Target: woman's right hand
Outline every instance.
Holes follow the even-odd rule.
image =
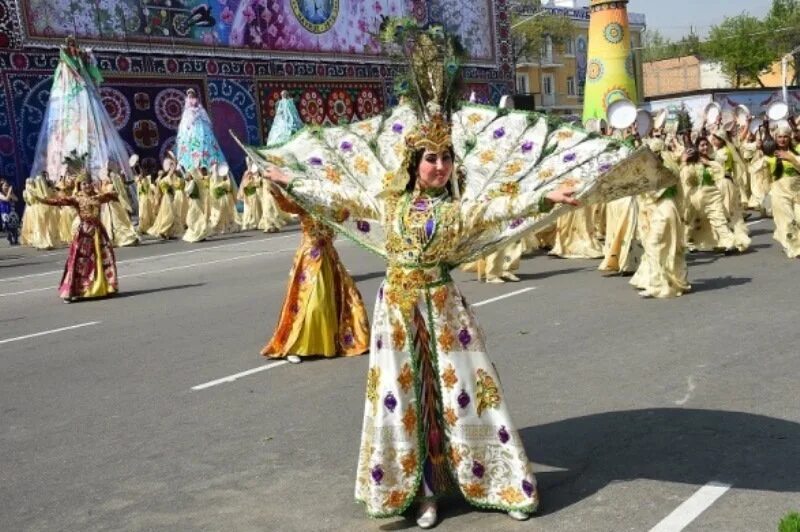
[[[264,172],[264,176],[272,182],[282,185],[288,185],[291,179],[282,171],[276,167],[271,166],[266,170]]]

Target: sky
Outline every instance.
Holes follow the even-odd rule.
[[[768,12],[773,0],[631,0],[627,8],[631,12],[646,14],[647,28],[657,30],[663,35],[671,39],[676,40],[689,33],[692,26],[701,37],[706,35],[711,26],[718,24],[727,16],[734,16],[746,11],[754,17],[763,18]]]

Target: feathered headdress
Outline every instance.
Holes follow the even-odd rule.
[[[381,26],[381,38],[391,53],[403,56],[407,65],[406,71],[395,80],[395,92],[416,110],[420,124],[406,136],[406,154],[404,169],[414,152],[425,149],[438,153],[452,147],[451,118],[462,93],[461,72],[463,49],[457,39],[448,33],[440,26],[422,28],[411,18],[387,18]],[[404,188],[409,176],[398,176],[402,182],[389,183],[389,188],[399,189]],[[458,184],[454,182],[454,194],[458,194]]]
[[[76,182],[81,182],[89,179],[87,167],[88,153],[78,154],[77,150],[73,150],[64,157],[64,163],[66,166],[66,170],[68,175],[74,176]]]

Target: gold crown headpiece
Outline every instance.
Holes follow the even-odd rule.
[[[444,115],[441,112],[433,115],[429,121],[420,123],[417,127],[406,136],[406,145],[409,150],[414,151],[426,149],[435,153],[439,153],[451,147],[452,145],[451,127]]]

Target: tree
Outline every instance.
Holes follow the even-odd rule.
[[[733,17],[726,17],[722,23],[711,28],[707,42],[703,45],[703,50],[706,56],[720,62],[724,73],[728,75],[738,89],[744,82],[753,82],[763,86],[759,78],[774,62],[778,57],[770,43],[771,36],[765,23],[754,17],[744,14]]]
[[[800,46],[800,0],[774,0],[765,21],[766,26],[772,33],[771,38],[774,52],[779,58]],[[800,65],[800,52],[795,52],[794,57],[795,70],[793,84],[798,84],[798,65]]]
[[[513,4],[511,21],[512,35],[512,44],[514,51],[514,61],[515,71],[518,58],[537,58],[540,66],[542,64],[549,41],[553,46],[562,45],[569,39],[574,37],[576,30],[572,20],[566,16],[556,15],[542,9],[540,0],[519,0]],[[543,71],[540,67],[540,76]]]
[[[664,36],[656,30],[646,30],[643,35],[643,61],[648,62],[699,54],[701,53],[701,42],[699,36],[693,32],[677,41],[672,41]]]

